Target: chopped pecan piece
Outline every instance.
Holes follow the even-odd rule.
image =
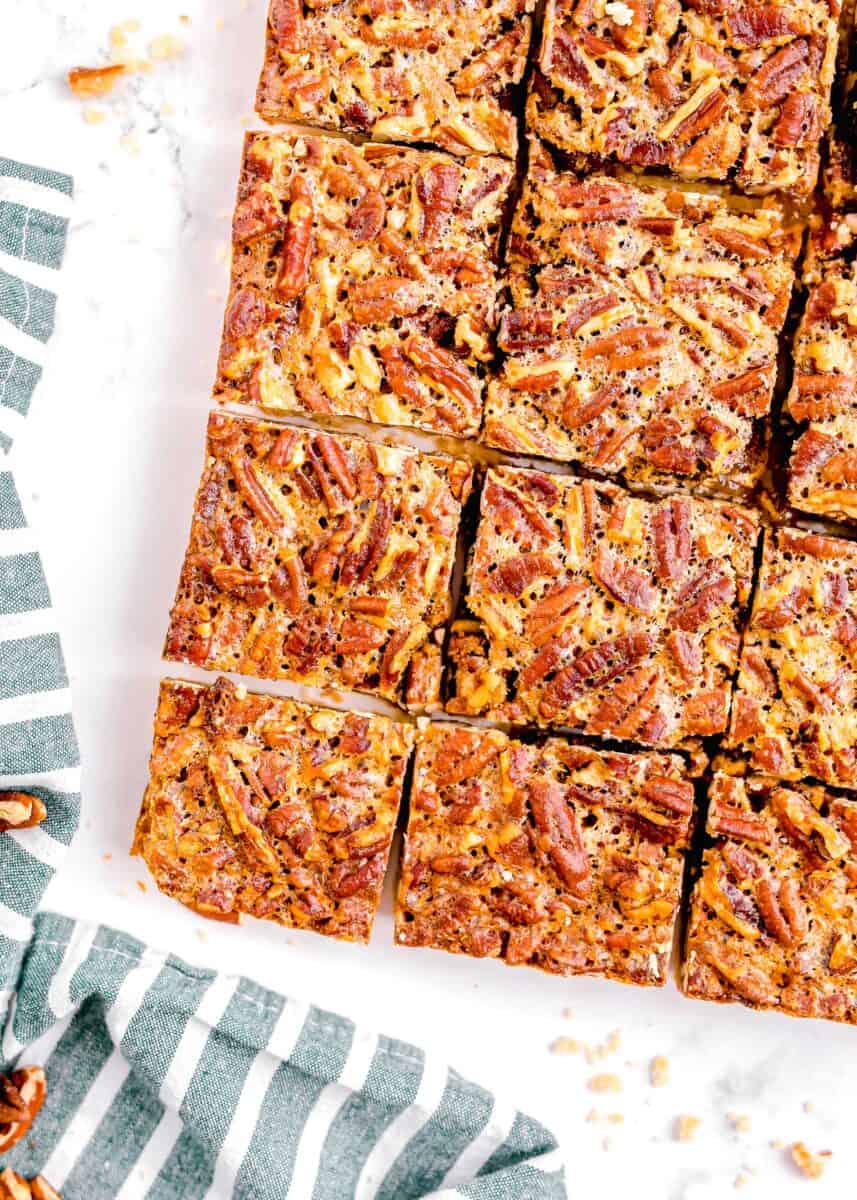
[[[47,815],[47,809],[42,799],[34,794],[11,791],[9,792],[0,792],[0,833],[12,829],[23,829],[32,828],[44,821]]]
[[[26,1135],[45,1101],[47,1089],[44,1070],[40,1067],[29,1066],[14,1070],[8,1075],[0,1075],[0,1154],[5,1154]]]

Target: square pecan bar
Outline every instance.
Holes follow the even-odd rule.
[[[400,944],[429,947],[476,956],[502,957],[509,965],[528,964],[558,974],[598,974],[629,983],[663,985],[666,979],[693,813],[694,787],[683,775],[684,762],[676,755],[611,753],[552,739],[540,746],[517,742],[501,732],[434,724],[421,736],[418,746],[396,910],[396,938]]]
[[[789,467],[788,498],[797,509],[834,519],[857,522],[857,264],[832,259],[822,264],[820,281],[811,286],[794,344],[792,385],[785,407],[802,429],[793,446]]]
[[[236,923],[245,914],[354,941],[367,942],[379,902],[414,732],[407,726],[384,717],[315,708],[291,700],[250,693],[221,677],[211,687],[165,679],[160,689],[148,783],[131,853],[143,855],[160,890],[205,916]]]
[[[747,193],[789,192],[801,197],[811,194],[819,172],[819,140],[830,119],[830,96],[836,61],[838,0],[800,0],[794,4],[747,4],[682,0],[654,5],[637,0],[582,4],[575,0],[547,0],[539,61],[533,75],[526,113],[531,130],[570,154],[611,159],[641,167],[665,168],[684,178],[730,180]]]
[[[744,637],[728,743],[748,752],[753,769],[789,781],[811,776],[830,784],[857,789],[857,543],[794,529],[767,531],[750,622]]]
[[[301,134],[280,135],[248,134],[233,226],[232,280],[215,391],[219,400],[255,403],[267,411],[355,417],[391,425],[410,425],[467,438],[480,430],[484,365],[491,359],[498,286],[496,266],[502,209],[513,166],[502,159],[472,157],[459,161],[441,153],[370,144],[354,147],[344,140]]]
[[[525,71],[535,0],[340,0],[271,0],[268,17],[266,53],[257,95],[256,111],[270,122],[293,121],[351,131],[383,141],[434,143],[455,154],[498,153],[514,159],[517,146],[517,127],[510,100]]]
[[[472,618],[455,622],[449,651],[456,677],[449,712],[541,725],[565,725],[593,734],[664,747],[692,743],[697,737],[724,732],[727,725],[731,676],[737,667],[741,621],[750,591],[758,518],[750,511],[723,503],[678,496],[656,502],[632,496],[614,485],[505,467],[489,470],[481,500],[481,517],[469,571],[466,603]]]
[[[800,234],[788,226],[780,207],[769,202],[752,212],[736,210],[725,199],[595,176],[585,179],[555,170],[544,148],[534,144],[529,175],[512,226],[509,253],[512,307],[503,315],[498,342],[507,355],[499,375],[488,387],[483,441],[507,450],[579,462],[590,468],[654,485],[679,479],[712,490],[739,492],[753,487],[765,465],[765,423],[777,374],[778,336],[787,312]]]
[[[420,709],[438,706],[441,649],[433,637],[450,615],[450,584],[461,506],[471,487],[471,466],[452,458],[215,413],[209,419],[206,464],[196,499],[189,543],[164,648],[167,659],[272,679],[285,678],[315,686],[354,688]]]
[[[792,1015],[857,1022],[857,917],[852,896],[857,879],[857,803],[820,786],[805,783],[783,784],[764,776],[731,774],[721,770],[712,778],[707,828],[709,843],[692,896],[682,972],[682,989],[687,996],[721,1002],[738,1001],[756,1008],[775,1008]]]

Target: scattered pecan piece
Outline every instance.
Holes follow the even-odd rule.
[[[47,810],[41,798],[32,793],[14,792],[0,792],[0,832],[12,829],[24,829],[34,827],[44,821],[47,815]]]
[[[45,1073],[42,1068],[30,1066],[18,1069],[5,1076],[0,1075],[0,1154],[5,1154],[26,1135],[45,1100],[47,1090]]]

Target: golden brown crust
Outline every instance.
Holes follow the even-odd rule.
[[[461,508],[471,485],[471,467],[459,460],[258,421],[214,414],[209,419],[206,466],[197,495],[190,539],[167,634],[165,658],[267,678],[287,678],[315,686],[352,688],[410,704],[410,663],[418,658],[415,708],[427,686],[423,677],[430,639],[450,614],[450,579]]]
[[[420,735],[396,910],[396,939],[401,945],[424,946],[477,956],[501,957],[511,965],[525,964],[563,975],[592,973],[631,983],[658,985],[665,983],[693,812],[694,786],[682,776],[682,759],[668,755],[631,755],[603,752],[553,739],[539,746],[523,744],[500,732],[436,724]]]
[[[512,226],[509,249],[512,307],[503,317],[498,340],[507,357],[499,376],[488,387],[483,441],[506,450],[580,462],[588,467],[648,484],[663,484],[677,479],[712,489],[745,491],[758,480],[765,462],[764,429],[777,373],[778,335],[785,319],[793,280],[793,260],[801,240],[774,203],[743,213],[720,197],[642,186],[597,175],[585,179],[555,170],[544,151],[535,144],[528,177]]]
[[[385,718],[310,707],[293,701],[245,692],[223,677],[210,687],[170,680],[161,683],[148,785],[136,831],[133,852],[143,855],[160,889],[203,915],[233,922],[245,914],[350,940],[368,941],[381,892],[413,736],[412,728]]]
[[[756,1008],[776,1008],[789,1014],[857,1022],[857,910],[853,896],[857,877],[857,802],[805,782],[787,786],[764,776],[737,777],[718,770],[711,784],[708,822],[709,848],[705,851],[701,874],[693,890],[682,972],[682,989],[687,996],[724,1002],[737,1001]]]
[[[749,596],[758,518],[744,508],[678,496],[657,503],[630,496],[613,485],[503,467],[489,470],[482,496],[481,517],[470,568],[467,604],[474,619],[456,623],[450,648],[456,680],[448,711],[522,723],[569,726],[593,734],[657,746],[675,746],[726,729],[730,678],[737,664],[740,622]]]
[[[510,95],[523,76],[530,41],[533,0],[362,0],[270,0],[266,54],[255,105],[260,115],[271,122],[294,121],[351,131],[383,141],[433,143],[454,154],[495,153],[514,158],[517,144],[515,116],[508,110]]]
[[[601,156],[642,167],[665,168],[688,179],[730,179],[745,192],[766,193],[778,190],[803,197],[812,192],[818,173],[820,139],[830,119],[830,95],[836,59],[838,2],[832,7],[820,0],[802,0],[790,5],[728,3],[723,0],[613,0],[609,3],[580,3],[576,0],[547,0],[540,54],[527,105],[528,125],[541,137],[572,154]]]
[[[733,702],[728,744],[749,754],[753,769],[781,779],[796,780],[810,776],[834,785],[857,789],[857,619],[854,612],[854,598],[857,593],[857,543],[792,529],[765,532],[763,557],[750,622],[744,638],[740,670]]]
[[[797,509],[836,520],[857,522],[857,265],[834,260],[821,266],[821,278],[810,290],[794,343],[792,386],[785,406],[800,428],[790,458],[788,498]]]
[[[255,403],[269,412],[351,416],[391,425],[410,425],[460,437],[476,436],[481,424],[483,377],[491,355],[498,285],[496,265],[502,210],[513,167],[503,159],[473,156],[457,161],[442,153],[371,144],[355,147],[342,139],[296,134],[283,135],[248,133],[233,225],[232,285],[226,312],[215,395],[221,400]]]

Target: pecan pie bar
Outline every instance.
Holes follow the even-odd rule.
[[[142,854],[161,891],[205,916],[237,923],[244,914],[349,940],[368,941],[380,896],[413,737],[412,728],[387,718],[311,707],[287,699],[251,694],[222,677],[209,687],[169,679],[161,682],[150,773],[131,853]]]
[[[260,421],[216,414],[209,418],[206,465],[197,495],[189,543],[167,634],[166,659],[268,678],[287,678],[310,685],[355,688],[418,708],[437,706],[441,651],[432,636],[449,616],[451,575],[460,510],[471,484],[471,467],[458,460]]]
[[[484,440],[506,450],[580,462],[588,467],[655,486],[677,479],[722,492],[747,490],[758,480],[765,463],[765,423],[777,374],[778,336],[787,312],[799,235],[787,226],[781,208],[767,203],[753,212],[733,210],[724,198],[637,185],[596,175],[584,180],[554,170],[544,149],[534,145],[529,176],[513,224],[509,249],[512,307],[503,315],[498,339],[507,359],[487,392]]]
[[[383,141],[434,143],[455,154],[497,153],[514,158],[517,144],[515,119],[509,100],[525,69],[535,0],[339,0],[271,0],[268,19],[266,53],[257,95],[256,111],[269,122],[294,121],[351,131]]]
[[[515,741],[500,732],[435,724],[422,737],[418,746],[396,913],[396,936],[399,943],[479,956],[502,957],[510,964],[529,964],[557,974],[599,974],[630,983],[662,985],[666,978],[693,811],[694,787],[682,774],[683,761],[675,755],[630,755],[593,750],[553,738],[540,747]]]
[[[504,467],[489,470],[481,500],[481,517],[469,572],[467,603],[472,618],[455,622],[450,648],[455,677],[448,711],[512,722],[570,726],[590,734],[667,747],[726,730],[731,676],[737,666],[740,622],[750,591],[758,519],[750,511],[726,504],[677,496],[657,502],[633,497],[614,485]]]
[[[678,0],[670,3],[623,0],[582,4],[575,0],[547,0],[540,54],[527,105],[528,123],[534,132],[570,154],[607,158],[642,167],[665,168],[688,179],[730,179],[744,192],[763,193],[779,190],[803,197],[811,193],[818,175],[820,138],[830,119],[830,96],[836,59],[838,0],[800,0],[793,4],[749,4]]]
[[[820,786],[805,783],[783,784],[764,776],[734,776],[718,770],[711,784],[707,831],[710,841],[692,897],[682,973],[682,990],[689,996],[720,1002],[737,1001],[757,1008],[777,1008],[792,1015],[857,1022],[857,915],[853,891],[857,880],[857,803]]]
[[[341,139],[296,134],[282,135],[248,134],[233,226],[232,281],[215,392],[221,400],[251,402],[268,411],[351,416],[392,425],[415,425],[444,435],[475,436],[481,424],[484,364],[491,358],[498,285],[496,266],[502,207],[512,176],[512,164],[497,158],[452,159],[443,153],[372,144],[355,147]]]
[[[793,529],[765,533],[763,557],[749,627],[744,638],[736,693],[733,701],[729,743],[747,751],[754,769],[774,777],[793,780],[811,776],[830,784],[857,789],[857,543]]]
[[[795,340],[793,382],[785,407],[802,427],[791,452],[788,497],[797,509],[844,521],[857,521],[857,265],[830,260],[821,268],[822,279],[811,287]]]

